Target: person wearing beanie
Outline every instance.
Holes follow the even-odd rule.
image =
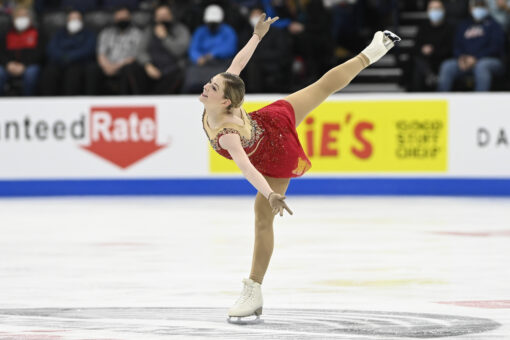
[[[183,88],[183,93],[199,93],[203,83],[219,70],[226,68],[234,56],[237,50],[237,43],[238,39],[237,34],[231,26],[223,22],[224,16],[224,10],[218,5],[212,4],[205,9],[203,18],[204,24],[198,27],[192,35],[191,42],[188,52],[192,65],[187,69],[185,82]]]

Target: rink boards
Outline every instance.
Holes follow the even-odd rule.
[[[232,162],[220,157],[210,148],[201,123],[203,106],[195,96],[142,97],[10,98],[0,100],[0,196],[63,195],[182,195],[243,195],[255,192]],[[393,95],[359,95],[335,95],[320,106],[300,125],[298,132],[303,148],[312,162],[312,169],[302,178],[293,181],[289,189],[292,194],[355,195],[510,195],[510,97],[505,94]],[[261,96],[247,96],[244,107],[250,112],[283,97],[279,95]]]

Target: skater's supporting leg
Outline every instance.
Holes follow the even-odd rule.
[[[250,279],[261,284],[268,267],[273,250],[274,242],[273,224],[274,216],[268,201],[262,194],[258,193],[255,200],[255,240]],[[290,179],[286,178],[275,178],[265,176],[266,180],[273,190],[279,194],[284,195],[289,185]]]
[[[336,67],[330,70],[318,80],[309,86],[286,97],[285,100],[291,104],[295,112],[296,123],[296,127],[301,123],[308,114],[325,100],[332,94],[340,90],[349,84],[355,76],[359,74],[362,70],[370,64],[369,60],[364,54],[359,55]]]

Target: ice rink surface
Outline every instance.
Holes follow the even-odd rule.
[[[295,216],[278,217],[275,224],[275,251],[263,285],[264,303],[263,324],[247,326],[230,325],[226,321],[226,313],[241,291],[241,280],[250,273],[253,236],[253,197],[98,198],[49,198],[0,200],[0,339],[185,339],[189,338],[250,339],[416,339],[448,337],[452,339],[510,339],[510,199],[393,197],[305,197],[289,196],[287,201]]]

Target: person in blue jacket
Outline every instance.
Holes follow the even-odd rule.
[[[223,9],[219,6],[214,4],[208,6],[205,10],[203,19],[205,24],[197,28],[193,34],[188,52],[192,65],[187,69],[185,82],[183,86],[182,92],[187,93],[201,92],[203,84],[207,82],[212,75],[219,73],[218,70],[223,70],[228,67],[237,50],[238,37],[234,29],[229,25],[223,22],[224,14]]]
[[[456,79],[459,77],[470,73],[474,75],[475,85],[475,91],[490,91],[494,76],[504,75],[505,67],[503,61],[505,54],[505,36],[502,28],[489,14],[489,10],[485,0],[470,0],[470,4],[471,18],[458,25],[454,43],[454,58],[443,62],[440,69],[438,85],[438,91],[450,91]]]
[[[48,43],[46,51],[48,62],[42,74],[41,85],[41,95],[77,95],[84,94],[85,90],[84,86],[86,75],[87,66],[95,60],[96,38],[92,32],[84,28],[82,14],[76,10],[71,10],[68,14],[66,27],[56,32]]]
[[[223,22],[223,10],[217,5],[211,5],[206,8],[204,15],[204,21],[205,25],[199,26],[193,34],[189,50],[190,60],[195,64],[201,66],[214,59],[228,59],[233,57],[237,50],[237,34],[231,26]]]

